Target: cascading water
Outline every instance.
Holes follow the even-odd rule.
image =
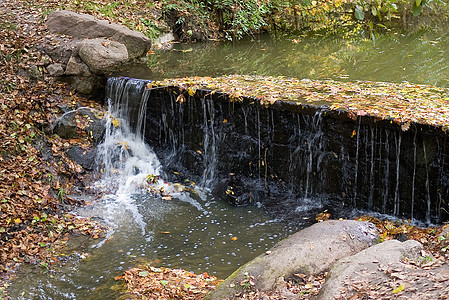
[[[146,225],[135,203],[135,194],[144,193],[148,187],[155,190],[168,190],[168,186],[160,179],[161,165],[156,155],[143,139],[144,125],[147,95],[144,96],[138,105],[138,120],[134,127],[130,124],[130,115],[137,112],[135,103],[130,103],[131,99],[135,99],[133,94],[140,95],[145,88],[146,82],[137,80],[126,80],[118,81],[110,80],[106,95],[108,103],[108,112],[106,116],[106,129],[104,141],[98,148],[97,161],[103,178],[95,185],[105,193],[105,199],[111,200],[107,210],[111,210],[109,221],[106,216],[106,221],[113,226],[116,215],[113,211],[124,209],[132,213],[133,219],[140,227],[143,235],[147,234],[145,229]],[[148,186],[148,178],[152,179],[151,186]]]

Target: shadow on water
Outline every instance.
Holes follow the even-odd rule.
[[[427,30],[412,34],[389,34],[380,36],[375,41],[359,38],[324,37],[318,36],[300,38],[296,37],[282,37],[275,40],[268,36],[260,36],[258,40],[245,40],[237,42],[189,44],[174,44],[172,50],[156,51],[148,57],[146,64],[131,65],[119,74],[136,78],[156,79],[190,76],[218,76],[228,74],[252,74],[316,79],[325,78],[354,81],[361,80],[398,82],[407,81],[420,84],[430,84],[440,86],[449,86],[449,71],[447,63],[449,54],[446,50],[449,46],[449,35],[445,33],[434,33]]]

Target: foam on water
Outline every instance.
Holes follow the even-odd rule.
[[[187,194],[181,192],[181,187],[164,182],[159,176],[162,169],[160,161],[149,145],[145,143],[143,136],[145,118],[141,116],[145,112],[148,95],[145,91],[146,81],[118,78],[111,78],[108,84],[111,88],[107,90],[108,112],[106,116],[106,129],[104,141],[98,148],[97,159],[97,164],[102,175],[100,180],[94,186],[104,194],[103,219],[114,229],[123,217],[124,210],[130,214],[133,221],[140,229],[142,234],[147,240],[151,240],[151,233],[145,231],[147,226],[143,216],[139,211],[139,206],[136,202],[137,195],[148,193],[158,193],[175,197],[179,200],[189,203],[199,210],[204,210],[201,204]],[[139,117],[136,124],[132,124],[131,118],[137,107]],[[129,99],[135,99],[140,92],[140,103],[131,103]],[[123,222],[129,222],[128,218]]]

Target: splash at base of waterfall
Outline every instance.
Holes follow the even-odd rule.
[[[186,187],[180,184],[174,184],[168,183],[161,179],[162,166],[156,155],[149,145],[145,143],[142,133],[145,127],[144,116],[147,101],[147,97],[141,97],[141,102],[137,104],[130,101],[134,93],[144,92],[146,82],[138,80],[115,80],[111,79],[107,93],[108,109],[106,116],[106,129],[104,141],[98,148],[97,160],[98,170],[101,174],[101,178],[93,187],[103,195],[102,219],[113,229],[119,226],[118,224],[125,214],[127,223],[131,218],[148,242],[153,238],[152,233],[147,230],[147,223],[139,208],[138,200],[147,197],[159,197],[167,201],[175,199],[189,203],[199,210],[205,212],[199,196],[204,194],[189,188],[188,190],[196,195],[199,200],[191,197]],[[133,116],[136,112],[137,106],[139,115],[137,122],[132,123]],[[112,233],[105,238],[108,239]],[[96,245],[101,246],[102,242]]]

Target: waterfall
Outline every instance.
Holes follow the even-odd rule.
[[[228,200],[239,199],[235,203],[240,205],[255,202],[288,215],[290,211],[301,211],[312,202],[319,207],[331,201],[343,206],[349,206],[420,220],[430,223],[439,218],[439,214],[446,214],[435,201],[443,203],[444,195],[449,194],[449,176],[445,170],[440,168],[437,159],[443,163],[448,153],[438,133],[437,142],[429,142],[436,134],[417,124],[415,130],[405,130],[393,122],[380,122],[359,115],[355,120],[344,120],[340,114],[336,115],[321,108],[306,109],[290,103],[281,103],[265,107],[248,98],[234,103],[222,94],[198,90],[194,96],[176,88],[165,88],[145,89],[145,82],[137,80],[110,81],[111,88],[108,92],[110,107],[107,137],[112,137],[110,145],[105,140],[101,164],[112,188],[127,193],[140,188],[148,175],[154,175],[156,188],[169,189],[157,176],[163,171],[153,151],[143,141],[142,133],[160,157],[164,166],[164,177],[179,182],[189,182],[209,189],[214,196]],[[126,173],[127,180],[110,180],[118,173]],[[140,101],[130,102],[128,94],[139,95]],[[131,164],[132,160],[141,157],[138,151],[143,151],[142,162]],[[151,98],[151,109],[145,109],[146,101]],[[181,94],[185,96],[184,101],[177,101]],[[142,145],[134,149],[134,141]],[[123,161],[128,170],[119,164]],[[155,158],[147,162],[148,157]]]
[[[354,179],[353,206],[356,206],[357,204],[357,197],[358,177],[358,172],[359,158],[359,154],[360,146],[359,148],[360,135],[361,117],[359,117],[358,128],[357,126],[356,137],[356,151],[355,164]]]
[[[385,154],[386,152],[385,159],[385,169],[384,178],[383,182],[385,187],[384,190],[382,208],[382,213],[386,213],[387,211],[387,206],[389,197],[390,179],[390,162],[389,158],[390,154],[390,149],[389,138],[390,132],[387,128],[387,130],[385,130]]]
[[[94,186],[104,194],[104,199],[110,202],[104,209],[109,210],[105,218],[113,228],[118,214],[123,210],[130,212],[135,223],[139,226],[143,236],[148,236],[144,219],[136,202],[136,195],[150,193],[164,197],[171,198],[172,195],[176,195],[191,203],[201,210],[201,205],[193,199],[180,194],[183,188],[181,185],[165,183],[160,177],[162,169],[161,163],[153,150],[144,140],[146,107],[149,96],[146,81],[123,78],[109,78],[106,91],[106,100],[108,104],[108,111],[106,115],[106,130],[104,140],[98,147],[97,164],[101,178]]]
[[[133,80],[110,78],[108,84],[108,88],[106,98],[108,102],[108,112],[106,115],[106,131],[104,141],[99,147],[97,162],[99,163],[103,177],[101,181],[104,186],[107,182],[108,191],[115,190],[116,195],[124,195],[135,192],[144,187],[145,181],[148,176],[159,176],[161,169],[161,165],[155,153],[144,141],[143,137],[144,119],[141,115],[146,109],[146,98],[142,97],[138,107],[129,101],[136,95],[143,92],[146,82],[137,80]],[[136,109],[139,112],[138,121],[133,127],[130,121],[131,114],[135,112]],[[153,180],[157,187],[163,185],[163,180]]]

